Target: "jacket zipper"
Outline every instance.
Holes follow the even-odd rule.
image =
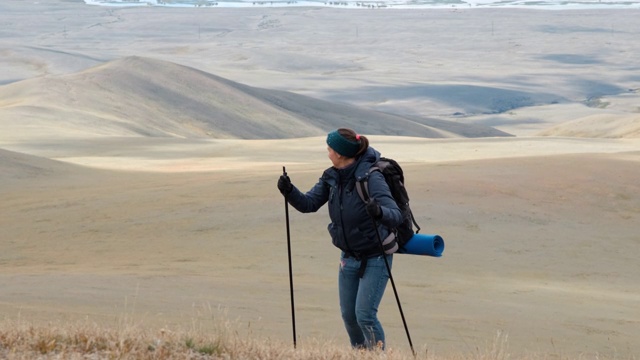
[[[343,238],[348,251],[352,256],[354,253],[349,244],[345,230],[345,228],[343,216],[343,209],[344,211],[343,202],[342,186],[340,183],[337,187],[338,195],[338,199],[340,214],[341,226],[341,230],[343,234]]]

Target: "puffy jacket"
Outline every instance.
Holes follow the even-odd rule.
[[[354,254],[366,254],[379,253],[380,246],[371,218],[366,211],[365,204],[358,194],[355,188],[356,181],[360,181],[368,177],[368,183],[370,196],[378,201],[382,210],[382,218],[377,221],[380,238],[385,239],[390,233],[390,229],[402,223],[402,215],[391,194],[382,174],[378,171],[370,172],[370,167],[379,160],[381,154],[370,146],[365,153],[357,159],[355,163],[346,169],[337,169],[333,167],[326,169],[317,183],[308,192],[303,193],[294,186],[288,197],[288,201],[294,208],[303,213],[315,212],[327,202],[331,223],[327,226],[334,245],[346,252]]]

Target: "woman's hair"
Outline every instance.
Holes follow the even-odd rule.
[[[343,137],[351,142],[355,142],[359,144],[359,148],[354,157],[357,157],[361,155],[368,149],[369,145],[369,140],[363,135],[357,134],[354,130],[347,128],[340,128],[336,131]]]

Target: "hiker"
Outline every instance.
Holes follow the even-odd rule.
[[[370,168],[380,157],[380,153],[371,147],[367,138],[350,129],[341,128],[329,133],[327,137],[328,155],[333,165],[325,170],[318,182],[308,192],[303,193],[292,184],[290,178],[285,174],[280,177],[277,184],[279,190],[293,207],[303,213],[316,212],[327,202],[331,222],[328,227],[333,244],[341,250],[340,264],[338,282],[341,313],[352,347],[371,349],[386,347],[384,331],[377,317],[377,311],[389,278],[383,255],[391,266],[393,255],[383,253],[379,239],[395,239],[391,229],[403,222],[401,212],[393,198],[382,174],[378,171],[370,172]],[[356,181],[367,177],[370,199],[365,203],[357,193],[355,187]],[[377,226],[378,235],[373,225]]]

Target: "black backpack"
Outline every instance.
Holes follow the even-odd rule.
[[[401,248],[411,239],[414,234],[419,232],[420,228],[415,219],[409,206],[409,197],[404,184],[404,178],[403,171],[399,164],[394,160],[383,157],[371,167],[370,171],[380,171],[383,175],[390,189],[391,194],[402,213],[404,221],[394,230],[399,247]],[[360,197],[366,203],[369,199],[368,182],[366,178],[365,180],[356,182],[356,189]],[[417,229],[414,233],[413,226],[414,224]]]

